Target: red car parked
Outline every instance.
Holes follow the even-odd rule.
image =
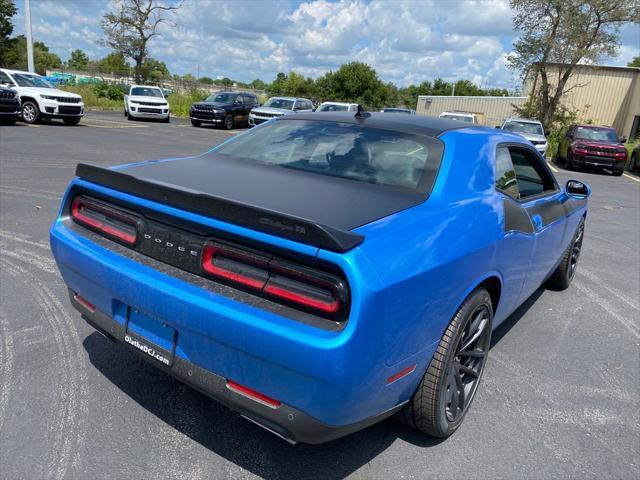
[[[628,154],[626,149],[622,144],[627,139],[619,138],[614,128],[588,125],[571,125],[565,136],[560,142],[556,155],[556,161],[564,163],[567,169],[590,166],[609,169],[615,175],[622,175]]]

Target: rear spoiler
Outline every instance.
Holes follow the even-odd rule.
[[[180,189],[179,187],[151,181],[115,170],[79,163],[76,168],[76,176],[87,181],[146,199],[248,228],[342,254],[352,249],[364,240],[363,236],[347,231],[341,230],[296,217],[275,212],[204,193]]]

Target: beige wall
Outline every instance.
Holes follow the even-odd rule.
[[[442,112],[459,110],[457,111],[476,112],[483,113],[485,117],[485,125],[492,127],[499,125],[508,117],[515,115],[513,108],[513,104],[520,106],[526,101],[526,97],[497,97],[475,96],[419,96],[416,113],[420,115],[433,116],[438,117]]]
[[[579,111],[579,121],[591,121],[595,124],[610,126],[616,129],[620,135],[630,135],[634,117],[640,114],[640,68],[591,66],[585,65],[576,67],[566,86],[566,91],[561,102],[569,108]],[[557,82],[557,71],[550,67],[548,71],[551,84]],[[533,78],[525,81],[525,94],[528,95],[533,85]]]

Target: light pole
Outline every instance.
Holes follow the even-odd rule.
[[[24,6],[25,8],[25,27],[27,48],[28,70],[29,72],[34,73],[35,71],[34,64],[33,51],[32,34],[31,23],[30,4],[29,0],[25,0]]]

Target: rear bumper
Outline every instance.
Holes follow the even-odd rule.
[[[111,321],[124,328],[129,310],[135,309],[173,328],[178,333],[175,348],[176,364],[185,361],[222,378],[229,379],[279,401],[321,425],[317,438],[289,426],[289,419],[281,425],[270,417],[271,429],[292,440],[316,443],[348,433],[378,420],[411,397],[435,349],[435,344],[418,353],[413,353],[390,365],[386,363],[387,338],[382,334],[381,298],[362,291],[368,280],[351,281],[353,302],[350,316],[345,328],[340,330],[322,328],[292,317],[280,308],[274,309],[250,299],[243,300],[239,292],[230,295],[219,290],[215,283],[120,246],[73,223],[64,213],[52,226],[50,237],[52,251],[66,285],[90,302]],[[415,373],[389,384],[387,379],[411,363],[417,364]]]
[[[101,333],[113,341],[121,343],[141,358],[241,415],[248,420],[262,427],[291,443],[321,444],[349,434],[378,422],[392,415],[401,408],[402,404],[375,416],[353,424],[337,427],[327,425],[297,409],[283,403],[276,409],[261,404],[236,393],[227,388],[227,379],[177,356],[171,367],[164,366],[125,342],[125,329],[122,324],[98,310],[92,311],[76,300],[73,290],[69,290],[70,299],[73,306],[81,313],[84,320]]]

